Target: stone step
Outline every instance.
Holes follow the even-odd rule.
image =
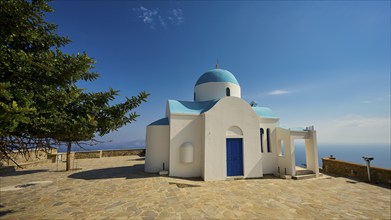
[[[316,175],[317,174],[307,174],[303,175],[300,175],[292,176],[292,179],[298,180],[302,180],[307,179],[317,178]]]
[[[226,177],[226,180],[230,181],[231,180],[241,180],[246,179],[242,176],[230,176]]]
[[[167,170],[161,170],[160,172],[159,170],[159,175],[164,176],[168,176],[169,175],[169,171]]]
[[[314,173],[314,172],[310,170],[300,169],[301,170],[296,170],[296,176],[301,175],[315,174]]]

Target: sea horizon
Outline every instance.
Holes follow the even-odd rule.
[[[353,163],[361,164],[366,165],[366,163],[362,157],[365,156],[369,156],[375,158],[371,162],[371,166],[374,166],[384,168],[391,169],[391,153],[390,144],[318,144],[318,158],[319,166],[322,167],[322,162],[321,158],[329,157],[332,155],[335,159]],[[304,144],[295,144],[295,149],[296,165],[299,166],[302,164],[305,164],[305,149]]]
[[[370,156],[375,158],[371,162],[371,166],[374,166],[384,168],[391,169],[391,153],[390,144],[323,144],[318,144],[318,154],[319,166],[322,167],[322,162],[321,158],[328,157],[332,155],[335,159],[344,161],[349,162],[361,164],[365,164],[365,161],[361,158],[364,156]],[[108,150],[142,149],[146,149],[144,145],[134,146],[110,145],[112,146],[100,145],[90,146],[82,148],[78,147],[72,147],[72,151],[76,152],[83,151]],[[303,166],[306,164],[305,157],[305,150],[304,143],[295,143],[295,157],[297,166]],[[66,146],[57,147],[59,153],[66,152]]]

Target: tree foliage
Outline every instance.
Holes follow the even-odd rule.
[[[65,54],[59,49],[71,42],[68,38],[57,35],[57,25],[49,23],[44,20],[45,13],[53,12],[46,0],[35,0],[31,1],[19,0],[2,0],[0,4],[0,121],[0,149],[2,157],[6,157],[13,151],[47,147],[53,142],[69,142],[86,141],[93,139],[95,134],[104,135],[134,121],[138,115],[131,111],[145,101],[148,96],[146,91],[127,99],[122,103],[111,105],[119,91],[111,89],[104,92],[87,92],[75,84],[79,81],[93,81],[100,77],[98,73],[92,71],[95,61],[84,52],[80,54]]]

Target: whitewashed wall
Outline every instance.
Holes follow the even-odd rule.
[[[171,115],[170,120],[170,161],[169,174],[170,176],[185,177],[202,177],[202,171],[203,157],[202,153],[203,143],[203,117],[199,115],[194,116],[192,115]],[[192,163],[185,163],[181,162],[180,153],[181,153],[180,149],[183,144],[189,142],[194,146],[194,158]]]
[[[277,142],[276,127],[278,126],[279,120],[277,119],[273,119],[261,118],[259,127],[264,129],[263,142],[263,149],[262,158],[263,170],[264,174],[274,174],[277,170]],[[270,142],[271,152],[267,152],[267,132],[266,132],[269,127],[270,131]]]
[[[146,141],[145,169],[145,172],[149,172],[154,173],[163,170],[163,162],[165,165],[165,169],[169,168],[169,125],[150,125],[152,126],[147,126]]]
[[[204,153],[205,163],[203,177],[205,181],[216,180],[224,180],[227,178],[226,155],[226,146],[227,130],[233,126],[239,127],[243,133],[243,169],[245,178],[254,177],[262,177],[263,173],[260,148],[259,127],[259,118],[251,108],[243,99],[231,96],[223,98],[211,109],[205,113],[205,128],[204,132],[205,138],[205,155]]]
[[[319,170],[318,155],[318,151],[317,140],[316,131],[308,131],[308,137],[305,141],[306,149],[306,153],[307,169],[313,171],[316,175],[318,178],[319,174]]]
[[[230,88],[230,96],[237,97],[241,97],[241,91],[240,86],[233,83],[227,82],[207,82],[209,83],[205,83],[195,86],[195,91],[196,97],[195,101],[204,101],[218,99],[225,97],[226,97],[226,88]]]
[[[295,158],[293,141],[291,138],[290,130],[285,129],[281,128],[277,128],[276,130],[277,138],[277,153],[278,163],[277,165],[280,169],[279,174],[295,175],[296,170],[295,167]],[[282,157],[281,152],[281,144],[282,140],[284,144],[284,154]],[[276,174],[278,171],[277,169]]]

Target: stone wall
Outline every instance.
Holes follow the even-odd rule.
[[[102,151],[100,150],[96,151],[86,151],[74,152],[75,156],[75,159],[86,159],[97,158],[101,158],[102,156]],[[66,157],[66,153],[64,153],[65,158]]]
[[[124,156],[137,155],[141,155],[145,154],[145,149],[129,149],[127,150],[103,150],[91,151],[87,151],[71,152],[75,155],[75,159],[83,159],[96,158],[107,157]],[[58,153],[62,155],[63,161],[66,157],[66,152],[62,152],[64,153]]]
[[[52,148],[47,151],[41,150],[30,150],[26,153],[24,153],[17,151],[15,151],[9,156],[21,166],[26,165],[32,163],[43,162],[47,162],[48,158],[49,160],[51,159],[51,155],[53,155],[57,154],[57,148]],[[14,166],[16,165],[12,160],[5,158],[0,152],[0,158],[4,158],[0,161],[0,167],[3,166]]]
[[[107,157],[124,156],[137,155],[141,154],[145,154],[145,149],[133,149],[131,150],[102,150],[102,157]]]
[[[22,168],[26,168],[30,167],[35,166],[42,163],[56,163],[57,161],[62,162],[66,162],[66,152],[58,153],[57,148],[53,148],[50,152],[40,151],[33,151],[29,153],[30,157],[24,158],[22,153],[16,152],[11,156]],[[82,159],[97,158],[108,157],[123,156],[136,155],[145,156],[145,149],[129,149],[127,150],[101,150],[91,151],[71,152],[70,159],[71,163],[76,159]],[[16,165],[11,160],[3,159],[0,162],[0,173],[4,172],[8,172],[17,169]]]
[[[367,169],[366,165],[359,164],[338,160],[331,158],[322,158],[323,166],[323,172],[340,176],[356,179],[367,182],[369,181],[368,178]],[[371,174],[371,178],[372,182],[377,183],[381,183],[391,185],[391,169],[387,169],[378,167],[370,167]]]

